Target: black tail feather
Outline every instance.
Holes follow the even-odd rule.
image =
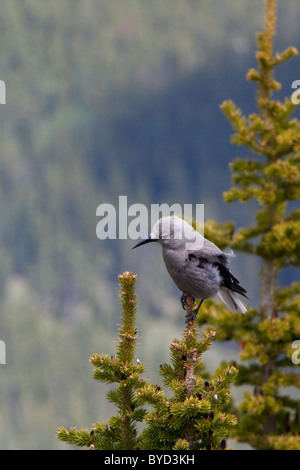
[[[237,278],[236,278],[232,275],[230,271],[225,265],[221,263],[216,262],[212,264],[217,267],[220,273],[222,281],[221,282],[221,286],[226,287],[226,288],[235,292],[247,298],[247,292],[240,284]]]

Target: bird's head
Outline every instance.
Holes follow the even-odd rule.
[[[192,240],[196,233],[194,229],[186,222],[182,219],[178,217],[174,216],[169,216],[167,217],[163,217],[156,222],[153,227],[152,231],[147,239],[140,242],[133,247],[133,249],[144,244],[152,242],[157,242],[166,247],[172,247],[176,246],[178,248],[182,245],[188,240]]]

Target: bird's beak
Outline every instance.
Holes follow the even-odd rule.
[[[150,235],[149,238],[145,240],[143,240],[135,245],[136,246],[132,247],[132,249],[136,249],[135,248],[148,243],[157,241],[156,239],[152,239]]]

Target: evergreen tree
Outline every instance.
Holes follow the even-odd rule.
[[[300,449],[299,422],[300,403],[299,399],[300,377],[297,362],[292,360],[295,355],[296,340],[300,339],[300,282],[294,282],[286,286],[280,286],[278,280],[283,269],[290,266],[300,267],[300,210],[292,207],[291,201],[300,200],[300,122],[291,116],[296,107],[290,96],[282,102],[273,98],[273,93],[282,87],[274,77],[274,68],[296,55],[297,51],[293,46],[280,53],[273,54],[273,44],[276,22],[276,0],[266,0],[265,31],[257,35],[258,50],[256,56],[259,67],[248,71],[247,79],[257,84],[257,112],[246,117],[231,100],[222,103],[222,109],[236,131],[231,140],[235,144],[245,146],[251,153],[247,159],[237,158],[231,165],[234,185],[225,195],[225,200],[246,203],[252,199],[258,202],[260,207],[255,216],[255,222],[252,226],[239,229],[233,234],[233,225],[229,223],[223,228],[212,223],[207,225],[207,232],[217,242],[224,245],[229,244],[235,249],[259,257],[261,261],[260,280],[261,291],[259,307],[250,309],[246,315],[233,317],[226,312],[215,314],[215,307],[211,304],[201,310],[198,317],[201,325],[207,321],[217,330],[217,338],[225,340],[234,339],[240,342],[242,350],[240,356],[246,363],[239,366],[237,385],[250,384],[253,388],[245,394],[245,398],[239,408],[239,425],[236,435],[239,440],[249,442],[254,448],[275,449]]]
[[[77,431],[74,427],[68,431],[63,427],[58,430],[58,438],[64,441],[77,446],[86,446],[92,449],[108,450],[135,450],[138,445],[136,423],[142,421],[146,411],[136,405],[135,390],[143,384],[140,375],[144,369],[143,365],[135,359],[137,337],[136,320],[136,307],[135,288],[136,276],[128,272],[124,272],[119,278],[122,309],[122,323],[119,330],[119,337],[116,357],[105,354],[100,355],[96,354],[89,359],[95,368],[94,373],[95,379],[108,384],[117,383],[117,388],[110,390],[107,394],[107,399],[116,406],[117,415],[110,418],[107,424],[98,422],[94,424],[91,431],[85,430]]]
[[[119,276],[122,302],[122,324],[120,328],[116,357],[94,354],[90,360],[95,367],[94,374],[95,379],[109,384],[116,383],[117,387],[107,393],[107,399],[116,406],[117,414],[109,419],[107,424],[98,422],[93,425],[91,431],[72,428],[68,430],[63,427],[58,429],[57,436],[62,441],[78,446],[102,450],[147,450],[152,449],[161,450],[208,449],[206,450],[227,449],[226,439],[232,427],[236,425],[236,417],[226,411],[230,403],[229,385],[234,381],[238,370],[233,366],[222,368],[208,381],[202,374],[204,367],[200,354],[209,349],[215,334],[212,330],[199,339],[195,321],[187,322],[181,341],[176,339],[171,344],[171,365],[165,363],[159,368],[165,383],[174,395],[168,398],[160,385],[150,383],[140,377],[145,367],[135,359],[136,333],[136,302],[134,290],[136,276],[127,272]],[[136,425],[143,420],[146,427],[139,432]],[[147,413],[144,404],[153,406],[153,411]]]
[[[163,377],[165,385],[172,391],[172,396],[168,397],[160,387],[152,384],[144,387],[137,392],[142,404],[149,403],[154,406],[154,410],[146,415],[145,420],[148,426],[142,434],[142,444],[145,449],[168,450],[223,450],[227,447],[226,439],[232,427],[236,425],[236,418],[233,414],[227,413],[226,409],[230,401],[229,386],[236,377],[237,371],[235,367],[231,366],[223,368],[216,373],[210,380],[206,380],[202,373],[204,368],[201,356],[210,346],[215,335],[215,331],[210,331],[199,339],[195,322],[189,320],[180,341],[176,339],[170,344],[171,364],[162,364],[159,371]]]

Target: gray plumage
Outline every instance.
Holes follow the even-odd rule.
[[[175,216],[163,217],[156,222],[148,239],[137,244],[133,248],[151,242],[158,242],[162,247],[162,254],[167,269],[172,279],[185,296],[191,296],[195,299],[201,300],[199,307],[204,300],[218,295],[221,299],[233,313],[241,312],[245,314],[246,308],[236,294],[239,294],[247,298],[245,289],[240,286],[239,282],[231,273],[227,266],[231,254],[224,253],[215,245],[204,237],[185,221]],[[195,311],[194,319],[198,311],[199,306]]]

